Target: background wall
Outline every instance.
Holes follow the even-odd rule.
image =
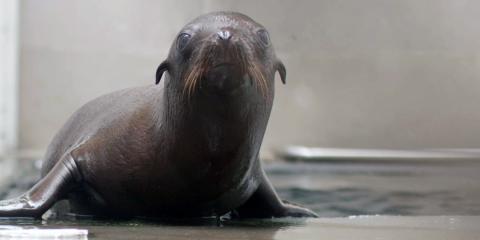
[[[16,150],[17,146],[17,140],[18,134],[17,130],[18,118],[17,107],[18,93],[18,38],[18,14],[19,16],[18,2],[14,0],[4,0],[0,2],[0,156]],[[0,157],[0,163],[3,161]]]
[[[329,147],[389,148],[480,147],[480,38],[480,2],[463,0],[413,0],[393,1],[373,0],[253,1],[213,0],[191,1],[169,0],[165,1],[93,0],[70,1],[56,0],[23,0],[21,4],[20,109],[20,146],[24,149],[43,149],[70,114],[88,100],[105,93],[132,86],[153,84],[156,67],[166,56],[171,43],[179,29],[188,21],[200,14],[215,10],[233,10],[245,13],[264,25],[269,29],[277,53],[287,66],[287,86],[277,84],[276,101],[264,145],[264,151],[292,144]]]

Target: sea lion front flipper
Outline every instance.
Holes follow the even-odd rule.
[[[16,198],[7,200],[0,201],[0,217],[25,217],[40,218],[55,202],[64,197],[69,190],[73,187],[75,183],[79,181],[81,177],[74,159],[68,154],[57,162],[47,175],[45,176],[27,192]]]
[[[289,202],[283,201],[279,198],[270,182],[266,176],[265,172],[262,169],[262,181],[257,189],[247,202],[232,212],[232,217],[245,218],[260,218],[283,217],[318,217],[318,215],[311,210]]]

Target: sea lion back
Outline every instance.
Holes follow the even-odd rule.
[[[136,118],[142,119],[155,117],[149,109],[158,104],[157,108],[162,105],[160,104],[163,89],[159,86],[148,86],[144,87],[129,88],[117,91],[101,96],[85,104],[76,111],[71,116],[53,138],[47,149],[42,167],[42,176],[45,176],[55,164],[63,155],[68,153],[91,140],[106,134],[113,135],[112,140],[126,135],[128,130],[133,130],[137,131],[151,126],[141,126],[125,123]],[[149,121],[140,121],[144,123]]]

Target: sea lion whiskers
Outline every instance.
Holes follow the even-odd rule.
[[[241,52],[243,57],[242,62],[244,62],[247,73],[253,80],[254,84],[258,91],[258,89],[259,89],[263,97],[267,97],[268,89],[267,81],[260,65],[261,63],[257,60],[253,58],[253,54],[244,54],[243,51]],[[252,46],[250,46],[250,49],[256,49]],[[244,44],[248,44],[250,43],[246,43]]]
[[[268,87],[267,82],[264,75],[259,66],[259,63],[255,61],[249,61],[248,64],[248,72],[249,76],[253,79],[256,84],[254,85],[260,90],[263,97],[267,97],[268,91],[267,92]]]
[[[208,69],[208,67],[211,63],[213,49],[211,46],[204,46],[200,48],[199,53],[195,56],[190,64],[191,67],[187,69],[183,91],[183,96],[187,95],[188,100],[194,92],[196,88],[198,82],[201,77],[205,74]]]
[[[237,59],[241,66],[242,71],[246,71],[250,78],[253,80],[255,88],[260,90],[261,94],[265,97],[267,97],[268,89],[267,81],[264,74],[261,70],[260,63],[256,60],[249,56],[251,55],[244,53],[246,51],[242,45],[235,45],[235,55]],[[248,44],[247,42],[243,44]]]
[[[210,69],[214,63],[214,59],[220,57],[216,55],[221,51],[217,51],[219,47],[208,42],[204,42],[198,50],[196,54],[194,51],[193,56],[189,62],[190,66],[184,74],[184,80],[183,95],[190,99],[198,87],[198,84],[201,79]],[[234,59],[241,72],[246,72],[251,79],[252,79],[256,89],[265,97],[267,97],[268,91],[268,86],[265,74],[261,71],[262,67],[258,61],[249,57],[251,55],[244,52],[249,49],[244,47],[242,44],[250,44],[245,41],[241,41],[237,44],[233,44],[227,53],[229,58]]]
[[[259,61],[253,58],[254,54],[247,54],[244,52],[248,50],[241,45],[238,45],[237,51],[239,56],[239,59],[243,66],[242,67],[246,70],[249,77],[253,79],[254,84],[257,90],[259,89],[263,97],[267,97],[268,91],[268,86],[267,81],[260,65]],[[242,41],[242,43],[246,45],[250,45],[248,49],[255,49],[255,46],[251,46],[253,45],[247,41]]]

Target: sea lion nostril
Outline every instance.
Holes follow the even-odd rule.
[[[226,30],[222,30],[217,33],[217,34],[220,39],[225,40],[229,40],[231,38],[231,34],[230,31]]]

